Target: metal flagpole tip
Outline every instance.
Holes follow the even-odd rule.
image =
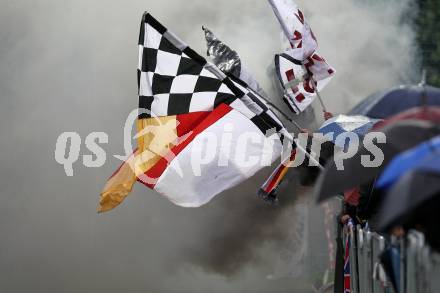
[[[202,25],[202,30],[203,30],[205,34],[205,38],[208,43],[208,44],[216,40],[217,39],[213,33],[209,29]]]

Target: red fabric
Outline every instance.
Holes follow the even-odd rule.
[[[357,206],[359,203],[360,193],[360,189],[361,188],[357,187],[345,192],[344,193],[344,201],[349,204],[353,206]]]
[[[186,147],[193,141],[196,136],[212,125],[232,110],[231,106],[224,104],[222,104],[217,107],[211,112],[209,112],[209,115],[198,124],[194,128],[189,136],[184,141],[173,147],[170,151],[176,156]],[[150,178],[154,178],[158,179],[162,174],[168,166],[169,162],[168,162],[167,158],[163,157],[151,168],[144,174]],[[145,182],[141,180],[141,184],[142,183],[148,187],[153,189],[155,184]]]
[[[277,167],[275,174],[264,183],[268,185],[262,187],[263,190],[267,193],[269,193],[273,191],[279,184],[282,180],[284,178],[280,178],[280,177],[284,169],[289,167],[286,166],[289,162],[284,161],[281,165]],[[296,150],[297,149],[293,150],[289,159],[289,161],[294,161],[296,156]]]
[[[109,180],[113,177],[119,172],[123,165],[127,163],[128,160],[128,158],[126,162],[125,160],[114,172],[109,178],[108,180]],[[133,154],[137,151],[137,148],[135,148],[130,156],[130,157],[134,155]]]
[[[294,71],[295,70],[291,69],[287,71],[286,72],[286,76],[288,81],[294,80],[295,78]]]
[[[271,181],[270,183],[264,191],[268,193],[273,190],[282,172],[285,168],[288,168],[284,165],[280,165],[275,175]]]
[[[301,10],[298,9],[298,14],[295,14],[299,21],[303,24],[304,24],[304,16]]]
[[[317,54],[313,54],[312,57],[314,60],[322,62],[320,61],[324,61],[324,59],[318,55]]]
[[[311,57],[308,57],[304,63],[303,63],[305,68],[307,71],[309,75],[313,75],[311,71],[310,72],[310,67],[312,67],[315,63]]]
[[[289,70],[285,72],[287,73],[285,73],[288,81],[294,80],[295,78],[294,70],[292,69]],[[296,85],[295,87],[291,87],[291,88],[293,92],[293,93],[297,93],[298,92],[298,88]],[[299,101],[298,97],[295,98],[297,99],[299,103],[300,102],[306,98],[303,95],[301,99],[301,96]]]
[[[298,102],[302,102],[305,98],[305,96],[301,93],[297,95],[296,94],[295,98]]]
[[[314,82],[313,81],[309,79],[303,82],[303,84],[304,90],[310,93],[314,93],[315,91],[313,87],[312,87],[310,83]]]
[[[192,130],[206,118],[211,112],[207,111],[205,112],[196,112],[184,114],[181,114],[176,116],[176,117],[177,122],[178,120],[176,132],[177,130],[177,136],[180,137],[186,134],[190,131]]]
[[[350,240],[350,236],[349,236],[346,241],[345,249],[344,264],[344,293],[351,293],[351,278],[350,263],[349,258]]]

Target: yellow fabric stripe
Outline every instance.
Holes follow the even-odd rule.
[[[140,151],[136,161],[136,174],[137,176],[146,172],[160,160],[172,147],[176,145],[178,137],[177,134],[177,123],[176,116],[167,116],[165,117],[159,117],[142,119],[138,119],[137,125],[138,131],[138,147]]]
[[[144,173],[157,163],[177,142],[177,121],[176,116],[168,116],[164,117],[137,119],[137,135],[138,148],[134,154],[125,162],[113,177],[108,180],[100,196],[100,203],[98,208],[98,212],[105,212],[111,210],[120,204],[127,197],[131,190],[139,175]]]

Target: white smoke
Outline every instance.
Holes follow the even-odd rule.
[[[414,14],[414,4],[408,0],[399,1],[395,0],[389,1],[372,0],[368,1],[346,0],[321,1],[316,0],[300,1],[296,2],[303,11],[318,39],[320,52],[337,71],[336,76],[322,94],[329,110],[335,113],[345,113],[368,95],[374,92],[405,83],[418,82],[419,76],[419,69],[417,57],[417,47],[411,18]],[[267,2],[247,0],[237,1],[192,1],[191,5],[183,7],[176,1],[164,1],[171,10],[165,12],[154,4],[148,7],[151,11],[199,52],[204,54],[205,48],[200,27],[202,23],[212,29],[217,36],[239,53],[244,63],[248,65],[274,102],[280,106],[284,106],[279,91],[274,85],[274,77],[269,75],[272,71],[274,54],[281,51],[280,31],[279,26]],[[320,106],[316,101],[314,105],[319,123],[321,122]],[[178,7],[175,12],[173,7]],[[183,20],[185,25],[180,25]]]
[[[95,209],[102,186],[119,162],[111,158],[102,169],[86,169],[75,163],[75,177],[66,178],[62,169],[53,158],[56,136],[65,131],[78,131],[83,138],[92,131],[104,131],[109,134],[108,157],[123,152],[122,126],[127,114],[137,106],[136,87],[137,41],[141,14],[147,10],[200,53],[206,52],[201,26],[206,25],[223,41],[239,52],[242,59],[278,105],[283,104],[267,73],[273,62],[273,55],[280,51],[279,26],[267,2],[262,0],[172,0],[94,1],[19,0],[3,2],[0,12],[0,86],[2,93],[0,112],[0,129],[13,134],[2,141],[0,187],[0,292],[117,292],[124,290],[131,292],[259,292],[284,292],[298,283],[291,280],[266,281],[263,277],[272,272],[279,252],[273,248],[283,247],[293,224],[289,214],[294,212],[292,199],[299,191],[292,188],[283,189],[280,209],[265,206],[254,195],[269,169],[239,187],[223,194],[202,209],[190,210],[175,207],[155,193],[139,185],[125,203],[109,214],[97,215]],[[330,111],[343,113],[371,92],[413,80],[417,69],[415,55],[414,34],[410,25],[401,19],[407,12],[410,1],[303,0],[298,2],[318,38],[321,53],[337,70],[337,74],[323,94]],[[186,264],[194,259],[202,271],[189,270]],[[313,241],[324,254],[326,247],[319,241]],[[322,228],[313,226],[311,231],[318,235]],[[321,212],[317,212],[313,216],[320,223]],[[228,274],[233,279],[226,279],[217,274]],[[315,257],[314,261],[326,263],[325,259]]]

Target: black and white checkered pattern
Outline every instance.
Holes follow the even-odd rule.
[[[139,108],[149,110],[138,117],[143,118],[175,115],[203,111],[211,111],[222,103],[227,104],[247,117],[265,133],[268,129],[274,128],[278,131],[285,128],[276,116],[267,106],[263,98],[257,93],[248,87],[246,83],[232,76],[227,76],[214,65],[208,62],[190,48],[176,36],[168,30],[149,14],[145,13],[142,20],[139,39],[138,85],[139,93]]]
[[[268,104],[264,98],[256,91],[251,88],[245,83],[243,81],[232,75],[228,75],[236,87],[238,87],[244,94],[240,99],[245,105],[254,115],[247,115],[254,123],[258,125],[260,129],[264,129],[266,131],[275,128],[279,132],[287,132],[283,124],[274,112],[270,108]]]
[[[237,97],[237,93],[233,92],[223,80],[225,76],[203,58],[196,53],[159,23],[149,14],[145,14],[142,22],[139,43],[138,83],[139,89],[139,107],[151,111],[151,116],[165,116],[212,110],[221,103],[231,104]]]

